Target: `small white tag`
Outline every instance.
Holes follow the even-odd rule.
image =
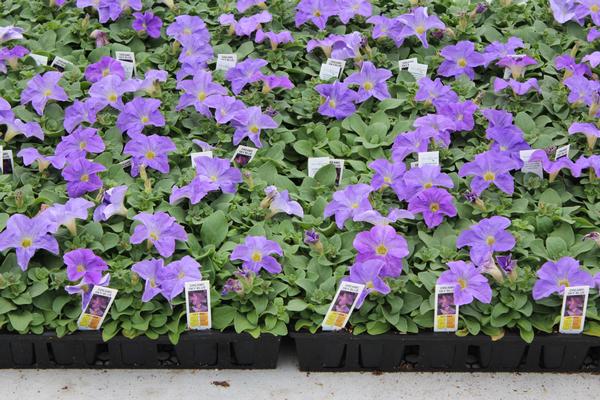
[[[583,331],[584,327],[589,291],[589,286],[575,286],[571,287],[565,287],[559,328],[559,333],[570,334],[577,334]]]
[[[529,161],[532,155],[537,149],[531,150],[522,150],[518,153],[520,158],[524,164],[521,170],[524,173],[532,173],[537,175],[543,179],[543,169],[541,161]]]
[[[258,149],[252,147],[239,145],[231,159],[231,161],[237,164],[242,167],[243,167],[250,163],[256,154]]]
[[[439,152],[437,151],[433,151],[431,152],[419,152],[418,155],[418,159],[417,163],[418,167],[422,167],[424,165],[431,165],[438,166],[439,164]]]
[[[203,151],[201,152],[195,152],[190,154],[191,162],[192,167],[195,167],[195,162],[196,158],[201,157],[206,157],[213,158],[213,152],[211,151]]]
[[[90,298],[78,320],[77,324],[80,330],[96,330],[100,329],[103,322],[110,309],[118,291],[116,289],[100,286],[94,286],[91,293]]]
[[[410,165],[411,169],[412,168],[418,167],[418,163],[416,160],[415,162],[411,162]]]
[[[74,66],[72,65],[74,64],[67,60],[60,57],[56,56],[50,66],[62,72],[65,70],[67,65]]]
[[[119,61],[123,67],[125,71],[126,75],[126,79],[131,79],[136,72],[136,66],[135,55],[133,52],[115,51],[115,59]]]
[[[338,186],[341,182],[343,176],[344,166],[344,160],[342,159],[330,159],[329,163],[333,165],[336,169],[336,183]]]
[[[231,68],[234,68],[237,64],[237,54],[218,54],[217,59],[216,68],[214,69],[219,70],[227,71]]]
[[[46,66],[48,63],[48,57],[45,56],[32,53],[30,53],[29,56],[31,58],[35,61],[38,66]]]
[[[339,71],[338,78],[341,77],[341,73],[342,74],[346,64],[346,62],[347,61],[329,58],[328,57],[326,64],[329,65],[337,67],[339,67]]]
[[[337,66],[326,64],[322,64],[320,69],[319,78],[322,80],[329,80],[333,78],[337,79],[339,76],[341,72],[339,67]]]
[[[337,292],[322,323],[322,329],[325,331],[339,330],[344,328],[353,310],[360,295],[364,289],[364,285],[350,282],[341,282]]]
[[[187,317],[187,325],[189,329],[196,330],[203,330],[210,329],[212,325],[210,301],[210,284],[208,280],[201,281],[185,282],[186,313]]]
[[[315,174],[323,167],[329,164],[331,159],[328,157],[314,157],[308,159],[308,175],[309,177],[314,178]]]
[[[454,285],[436,285],[435,290],[434,330],[434,332],[457,332],[459,312],[459,306],[454,304]]]
[[[557,160],[562,157],[567,156],[568,158],[570,149],[570,144],[568,144],[566,145],[561,147],[556,150],[555,156],[555,160]]]
[[[399,60],[399,70],[408,70],[408,69],[411,64],[415,64],[419,62],[418,61],[417,58],[411,58],[409,59]]]
[[[412,74],[415,79],[418,80],[422,78],[427,76],[427,73],[428,65],[426,64],[413,63],[408,66],[408,72]]]
[[[12,174],[14,171],[14,165],[13,154],[12,150],[3,150],[3,146],[0,146],[0,174]]]

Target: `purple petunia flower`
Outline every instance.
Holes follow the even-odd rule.
[[[450,133],[456,131],[456,123],[452,117],[440,114],[428,114],[418,118],[413,122],[413,126],[418,129],[429,130],[432,134],[432,138],[438,143],[447,148],[450,144],[451,140]]]
[[[283,44],[290,43],[294,41],[294,39],[290,31],[282,31],[277,33],[270,31],[265,32],[261,29],[257,29],[255,37],[255,43],[261,43],[268,39],[270,43],[271,50],[276,50],[279,44]]]
[[[458,96],[452,89],[450,86],[444,86],[439,77],[433,81],[427,77],[423,77],[418,82],[419,88],[415,96],[415,101],[423,101],[429,103],[437,103],[446,104],[458,101]]]
[[[261,80],[264,76],[260,69],[268,64],[267,60],[259,59],[253,59],[249,58],[238,64],[234,67],[229,69],[225,74],[225,79],[231,82],[232,92],[237,96],[247,84],[250,84]]]
[[[370,17],[372,14],[372,6],[369,0],[337,0],[337,8],[338,6],[337,14],[343,24],[347,24],[354,16],[359,15],[366,17]]]
[[[157,82],[166,82],[168,77],[168,72],[163,70],[157,70],[153,69],[145,72],[144,79],[140,81],[137,90],[144,91],[148,94],[151,95],[159,91],[160,87]]]
[[[105,46],[109,44],[108,34],[105,32],[101,30],[96,29],[90,34],[90,38],[95,39],[95,43],[97,49],[98,48]]]
[[[506,256],[496,256],[496,262],[499,268],[506,274],[510,276],[510,275],[515,273],[517,265],[517,261],[512,259],[512,255],[510,254]]]
[[[600,25],[600,0],[577,0],[578,5],[575,9],[575,19],[583,19],[588,16],[591,16],[592,21],[596,26]]]
[[[473,130],[475,124],[474,121],[474,114],[478,107],[476,104],[471,101],[460,102],[456,101],[446,102],[436,101],[434,104],[438,113],[451,119],[454,121],[454,129],[457,131],[469,131]]]
[[[430,139],[434,136],[435,132],[429,129],[417,129],[415,130],[399,134],[395,139],[392,148],[392,159],[397,163],[401,162],[410,154],[421,152],[427,152]]]
[[[596,68],[600,63],[600,54],[599,50],[589,54],[583,57],[582,60],[583,62],[587,62],[592,66],[590,67]]]
[[[414,215],[406,210],[396,208],[392,208],[389,212],[387,216],[381,215],[378,211],[374,210],[368,210],[354,216],[352,221],[361,222],[367,222],[373,225],[388,225],[400,219],[414,219]]]
[[[485,59],[484,67],[486,67],[492,62],[499,59],[515,54],[516,49],[523,48],[524,44],[520,38],[512,36],[508,39],[506,43],[502,43],[498,41],[493,42],[485,47],[483,55]]]
[[[550,182],[554,181],[561,169],[569,169],[573,173],[574,168],[574,164],[572,160],[567,156],[561,157],[552,162],[548,157],[548,154],[543,150],[537,150],[530,156],[529,161],[540,161],[545,172],[549,173],[550,177],[549,178]]]
[[[575,58],[568,54],[562,54],[564,55],[558,56],[554,59],[555,70],[565,70],[564,77],[565,79],[574,75],[584,75],[591,76],[591,69],[589,65],[585,64],[578,64],[575,59]]]
[[[438,188],[429,188],[414,196],[409,200],[408,207],[408,211],[414,214],[422,213],[426,226],[431,229],[439,225],[443,222],[444,215],[451,217],[457,216],[457,211],[453,203],[453,198],[446,190]]]
[[[89,65],[86,69],[84,73],[85,78],[88,82],[93,83],[100,81],[102,78],[113,75],[118,77],[122,80],[126,79],[125,78],[125,71],[120,61],[118,61],[108,56],[104,56],[97,62]]]
[[[186,64],[193,65],[198,67],[205,68],[208,61],[213,58],[214,55],[213,50],[209,43],[204,42],[200,41],[193,41],[182,48],[182,50],[178,59],[182,64]]]
[[[242,266],[244,270],[259,273],[261,269],[265,269],[268,273],[275,274],[281,272],[283,268],[271,254],[276,254],[283,257],[283,251],[278,243],[267,239],[263,236],[247,236],[243,244],[238,244],[234,249],[230,257],[231,260],[243,260]]]
[[[382,100],[389,98],[390,96],[386,81],[393,75],[390,71],[384,68],[376,68],[370,61],[364,61],[359,72],[354,73],[344,80],[344,85],[350,85],[355,84],[359,86],[356,102],[361,103],[372,97]]]
[[[93,251],[88,249],[80,248],[68,252],[64,254],[63,259],[67,267],[67,278],[71,281],[76,281],[82,279],[82,282],[88,283],[99,282],[102,278],[102,272],[108,270],[108,266],[101,257],[95,255]]]
[[[62,87],[57,84],[62,77],[62,73],[51,71],[45,73],[42,75],[38,74],[28,81],[26,87],[21,94],[21,104],[26,104],[30,102],[38,115],[43,115],[44,109],[49,100],[64,101],[68,101],[68,96]]]
[[[493,151],[489,151],[476,155],[474,161],[466,163],[459,169],[459,177],[474,176],[470,184],[470,188],[478,195],[479,195],[492,184],[496,185],[500,190],[509,195],[512,195],[514,188],[514,181],[509,171],[521,168],[521,163],[503,152]]]
[[[0,72],[7,73],[6,64],[8,64],[12,69],[16,69],[18,65],[18,60],[31,52],[28,49],[22,46],[15,46],[12,48],[7,48],[7,47],[0,49]]]
[[[475,298],[483,303],[490,303],[492,296],[492,290],[486,277],[476,268],[472,264],[461,261],[447,262],[450,269],[442,273],[437,280],[437,284],[443,284],[454,285],[454,305],[460,305],[470,304]]]
[[[408,200],[425,190],[435,187],[453,188],[454,186],[453,182],[449,175],[441,172],[441,167],[432,165],[422,165],[424,166],[412,168],[404,174],[397,193],[401,199]]]
[[[131,269],[135,273],[145,280],[145,285],[144,292],[142,296],[142,302],[148,302],[157,295],[163,293],[158,282],[158,272],[164,268],[164,261],[161,259],[149,259],[147,260],[141,261],[134,264]]]
[[[346,220],[364,212],[373,209],[369,199],[369,195],[373,189],[369,185],[363,184],[348,185],[345,189],[337,191],[333,194],[333,200],[324,208],[324,217],[327,218],[335,214],[335,220],[339,229],[343,229]]]
[[[132,24],[133,29],[139,32],[146,32],[149,37],[155,38],[159,38],[161,34],[162,21],[159,17],[154,15],[150,10],[146,12],[142,13],[139,12],[133,13],[134,18],[135,18]]]
[[[63,125],[66,131],[70,133],[76,128],[85,122],[89,124],[95,124],[97,113],[104,108],[104,104],[93,99],[89,99],[83,102],[77,100],[65,109],[65,115]]]
[[[374,291],[384,295],[388,294],[391,290],[389,286],[385,282],[380,274],[384,267],[384,263],[378,259],[371,259],[361,262],[358,261],[350,267],[349,272],[350,272],[349,276],[342,279],[342,281],[364,284],[365,286],[358,298],[355,307],[359,309],[368,295]]]
[[[570,90],[567,100],[572,104],[578,104],[582,103],[590,106],[595,102],[595,98],[600,88],[600,83],[594,80],[590,80],[581,75],[575,75],[563,80],[564,85]]]
[[[39,217],[47,222],[49,232],[54,233],[58,230],[60,226],[65,226],[74,237],[77,231],[76,226],[76,219],[87,220],[88,218],[88,210],[95,205],[91,202],[82,198],[74,198],[69,200],[64,204],[55,204],[45,210],[39,214]]]
[[[185,93],[181,96],[176,109],[179,110],[193,105],[196,111],[207,117],[211,117],[212,115],[207,104],[205,102],[213,96],[222,96],[227,94],[227,91],[224,87],[217,83],[213,82],[211,73],[207,71],[199,71],[194,76],[192,80],[185,80],[178,83],[177,88],[185,91]]]
[[[96,286],[107,286],[110,282],[110,274],[107,274],[92,282],[87,282],[82,280],[81,282],[75,285],[65,285],[65,291],[71,295],[76,294],[80,294],[82,300],[81,307],[83,312],[91,299],[91,293],[95,285]]]
[[[34,162],[38,162],[38,170],[41,172],[48,168],[52,161],[53,157],[51,156],[44,156],[35,148],[30,147],[28,148],[22,148],[17,155],[19,157],[23,159],[23,164],[26,166],[32,165]]]
[[[118,110],[122,110],[123,106],[122,98],[123,94],[137,90],[138,84],[133,80],[122,80],[119,76],[113,75],[109,75],[94,83],[90,88],[89,93],[90,99],[92,99],[102,106],[102,109],[108,105],[109,105]]]
[[[263,86],[262,93],[268,93],[272,90],[276,88],[292,89],[295,86],[287,76],[268,75],[270,76],[263,76],[261,80],[263,82]]]
[[[157,268],[157,279],[160,283],[161,293],[167,300],[171,301],[185,290],[185,283],[195,281],[201,280],[202,276],[200,271],[201,265],[190,256],[184,256],[181,260],[175,261],[168,264],[162,268]]]
[[[568,133],[571,135],[578,133],[582,133],[586,136],[589,150],[593,149],[598,138],[600,138],[600,129],[597,128],[595,124],[591,123],[573,123],[569,128]]]
[[[229,122],[236,116],[234,115],[246,108],[243,102],[231,96],[212,95],[207,97],[203,105],[211,109],[214,109],[214,118],[218,124],[224,124]]]
[[[170,169],[168,161],[168,153],[176,150],[176,145],[170,138],[153,134],[148,136],[137,134],[125,145],[123,153],[132,156],[132,163],[131,172],[132,176],[137,176],[141,166],[152,168],[162,173],[168,173]]]
[[[399,277],[403,269],[402,258],[408,256],[409,253],[407,241],[400,235],[389,225],[375,225],[367,232],[361,232],[357,234],[353,242],[353,246],[357,250],[358,254],[356,258],[356,262],[362,262],[373,259],[381,260],[384,264],[380,272],[381,276],[386,277]]]
[[[195,176],[189,184],[181,187],[173,186],[169,200],[170,204],[176,204],[185,198],[189,198],[191,204],[196,204],[202,200],[209,192],[218,190],[218,184],[203,176]],[[204,158],[209,158],[207,157],[199,157],[199,159]]]
[[[262,113],[260,107],[255,106],[244,109],[236,113],[232,121],[232,124],[235,129],[233,140],[233,144],[238,145],[246,136],[259,148],[263,147],[260,139],[260,134],[262,129],[274,129],[278,127],[277,122],[267,115]]]
[[[70,197],[79,197],[88,192],[92,192],[102,187],[102,181],[97,174],[99,172],[106,171],[106,169],[103,165],[89,161],[83,158],[79,158],[72,161],[63,169],[62,174],[63,178],[67,181],[67,192]]]
[[[237,36],[249,36],[257,30],[261,28],[261,24],[264,24],[272,21],[272,16],[267,10],[263,10],[263,11],[257,14],[249,16],[242,17],[235,25],[234,29]]]
[[[0,234],[0,252],[10,248],[15,248],[18,264],[23,271],[26,270],[31,259],[37,250],[43,249],[55,254],[59,254],[59,246],[56,240],[49,232],[49,226],[45,219],[35,217],[31,219],[24,215],[18,214],[14,214],[7,220],[5,229]]]
[[[549,0],[550,6],[553,13],[554,18],[558,23],[563,24],[568,21],[576,19],[576,10],[577,4],[575,0]]]
[[[300,0],[296,8],[295,21],[295,26],[299,27],[309,20],[315,24],[320,30],[324,30],[326,26],[328,18],[336,14],[337,12],[337,3],[330,0]]]
[[[537,272],[538,279],[535,284],[532,290],[533,300],[538,300],[549,296],[554,293],[563,294],[565,287],[578,286],[594,286],[592,275],[586,271],[581,269],[579,263],[576,259],[569,257],[563,257],[555,262],[547,260]]]
[[[0,27],[0,44],[11,40],[16,40],[23,39],[23,35],[21,34],[25,31],[22,28],[13,26],[11,25],[12,26],[8,26]]]
[[[405,164],[396,162],[392,163],[385,159],[377,159],[369,164],[369,168],[375,171],[371,181],[371,186],[375,191],[389,186],[398,194],[399,185],[406,170]]]
[[[600,38],[600,30],[593,28],[591,28],[588,32],[586,39],[588,42],[592,42]]]
[[[261,208],[269,208],[269,213],[266,218],[270,218],[279,213],[285,213],[289,215],[295,215],[301,218],[305,217],[303,210],[299,203],[290,199],[288,191],[286,190],[279,192],[275,186],[269,186],[264,189],[266,196],[261,202]]]
[[[105,221],[114,215],[118,215],[127,216],[127,210],[124,205],[125,194],[129,188],[125,185],[114,187],[105,191],[103,195],[102,202],[94,211],[93,218],[95,222]]]
[[[498,78],[494,79],[494,92],[497,93],[509,87],[511,88],[514,94],[519,95],[523,95],[532,90],[537,92],[541,94],[541,89],[536,78],[531,78],[523,82],[520,82],[513,79],[506,80]]]
[[[148,241],[148,246],[153,245],[162,257],[168,257],[172,256],[175,250],[175,240],[187,241],[187,235],[183,227],[179,224],[175,218],[164,212],[157,212],[153,214],[143,212],[132,218],[141,223],[136,226],[130,240],[131,244],[139,244],[146,240]]]
[[[145,126],[152,126],[161,127],[165,125],[165,120],[159,109],[161,101],[157,99],[152,99],[137,97],[125,105],[118,118],[116,123],[121,132],[126,133],[131,137],[137,134],[141,134]]]
[[[447,77],[458,77],[464,74],[468,76],[471,80],[475,78],[474,69],[475,67],[483,65],[485,63],[485,59],[483,55],[475,51],[474,43],[469,41],[461,41],[454,45],[449,45],[443,48],[440,53],[445,60],[438,69],[438,74]]]
[[[242,182],[242,176],[240,170],[230,166],[230,162],[229,160],[216,157],[215,158],[207,157],[197,157],[194,162],[196,167],[197,175],[205,180],[213,183],[217,186],[215,190],[220,189],[225,193],[235,193],[237,185]]]
[[[498,66],[504,67],[510,70],[513,79],[518,79],[523,77],[525,68],[530,65],[536,65],[537,61],[530,57],[526,55],[509,55],[500,59],[496,64]]]
[[[397,17],[400,22],[404,24],[402,35],[406,37],[413,35],[417,36],[425,48],[429,48],[426,35],[428,30],[433,29],[445,29],[445,26],[439,18],[433,15],[429,16],[427,12],[427,7],[418,7],[413,9],[411,13],[402,15]]]
[[[380,15],[369,17],[366,22],[374,25],[372,33],[372,39],[380,39],[388,37],[395,42],[396,47],[402,46],[404,39],[403,30],[404,24],[396,18],[391,18]]]
[[[6,125],[6,131],[3,139],[8,142],[13,138],[21,134],[29,138],[34,137],[44,141],[44,133],[40,125],[36,122],[24,122],[19,119],[14,118],[13,112],[7,113],[0,113],[0,125]]]
[[[166,32],[169,37],[172,37],[184,46],[187,46],[194,42],[208,43],[210,40],[210,34],[203,20],[199,16],[180,15],[175,18],[175,22],[171,23],[167,29]]]
[[[494,252],[499,252],[510,251],[514,247],[516,242],[514,236],[509,232],[505,230],[512,223],[508,218],[497,216],[483,219],[478,223],[470,227],[470,229],[462,231],[458,237],[456,244],[458,249],[466,246],[470,246],[470,254],[471,260],[475,265],[480,266],[489,261]]]
[[[55,168],[64,168],[65,165],[78,158],[85,158],[88,153],[101,153],[105,150],[105,146],[103,140],[98,134],[96,128],[78,128],[70,134],[61,138],[61,142],[57,146],[55,152],[55,156],[52,163]]]
[[[342,119],[352,115],[356,109],[354,102],[358,99],[358,95],[343,83],[337,81],[331,84],[321,84],[316,86],[315,89],[321,96],[321,105],[318,110],[321,115]]]
[[[238,12],[242,13],[254,6],[258,6],[262,8],[266,7],[265,0],[237,0],[236,9],[237,7]]]

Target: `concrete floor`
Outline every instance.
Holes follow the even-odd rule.
[[[92,398],[103,399],[151,400],[156,399],[196,400],[205,398],[242,400],[247,399],[257,400],[268,399],[286,400],[335,399],[351,400],[392,399],[483,399],[487,400],[522,399],[542,400],[547,399],[595,399],[600,391],[600,375],[583,374],[437,373],[389,373],[383,374],[361,373],[305,373],[298,371],[292,348],[285,347],[281,356],[278,369],[261,371],[167,370],[0,370],[0,400],[79,400]]]

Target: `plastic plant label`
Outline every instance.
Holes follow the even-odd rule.
[[[53,60],[52,64],[50,66],[61,72],[65,70],[67,66],[74,66],[72,65],[74,64],[67,60],[60,57],[56,56]]]
[[[90,298],[78,320],[78,328],[81,330],[99,330],[105,318],[109,311],[118,291],[116,289],[100,286],[94,286],[91,293]]]
[[[334,165],[334,166],[336,170],[336,185],[340,185],[343,176],[344,166],[344,160],[342,159],[330,159],[329,162],[330,164]]]
[[[434,330],[434,332],[457,332],[459,311],[459,306],[454,304],[454,285],[436,285],[435,290]]]
[[[413,64],[417,64],[418,62],[417,58],[409,58],[411,59],[407,59],[399,60],[399,70],[408,70],[409,66]]]
[[[330,164],[331,159],[328,157],[314,157],[312,158],[308,158],[308,176],[312,178],[314,178],[315,174],[322,168],[327,165]]]
[[[130,79],[134,76],[136,68],[135,54],[133,52],[115,51],[115,59],[119,61],[125,70],[126,78]]]
[[[534,149],[532,150],[522,150],[518,153],[520,158],[524,164],[521,170],[524,173],[532,173],[537,175],[543,179],[543,170],[541,161],[529,161],[532,155],[536,150]]]
[[[210,302],[210,285],[209,281],[206,280],[200,281],[185,282],[186,313],[187,317],[187,325],[189,329],[196,330],[203,330],[210,329],[212,325]]]
[[[418,81],[422,78],[427,76],[427,73],[428,65],[425,64],[413,63],[408,66],[408,72],[412,74],[414,78]]]
[[[13,154],[12,150],[3,150],[3,146],[0,146],[0,174],[12,174],[14,170],[14,163]]]
[[[30,53],[29,56],[31,58],[35,61],[36,65],[41,66],[46,66],[48,63],[48,57],[41,55]]]
[[[568,158],[570,149],[570,144],[557,148],[555,155],[555,160],[557,160],[562,157],[567,156]]]
[[[571,287],[566,287],[564,291],[560,323],[559,328],[559,332],[565,334],[578,334],[583,332],[585,320],[589,290],[589,286],[575,286]]]
[[[346,62],[347,61],[329,58],[328,57],[326,64],[334,66],[339,67],[339,71],[338,78],[340,77],[345,67]]]
[[[438,166],[439,164],[439,152],[437,151],[433,151],[431,152],[419,152],[418,155],[418,159],[417,163],[418,167],[421,167],[425,165],[431,165]]]
[[[320,69],[319,78],[322,80],[329,80],[333,78],[337,79],[341,73],[341,70],[339,66],[332,65],[328,64],[322,64]]]
[[[213,152],[211,151],[203,151],[201,152],[194,152],[190,154],[191,162],[192,167],[195,167],[195,162],[196,158],[201,157],[206,157],[213,158]]]
[[[240,145],[236,150],[231,160],[233,162],[241,167],[243,167],[250,163],[256,154],[258,149],[252,147],[244,146]]]
[[[364,289],[364,285],[350,282],[341,282],[337,292],[331,304],[322,324],[322,329],[325,331],[331,331],[340,330],[344,328],[353,310],[360,295]]]
[[[218,54],[217,59],[217,61],[215,69],[217,70],[221,70],[226,71],[230,69],[235,67],[237,64],[237,54]]]

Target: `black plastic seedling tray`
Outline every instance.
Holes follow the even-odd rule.
[[[177,344],[173,345],[166,336],[154,340],[143,336],[133,339],[117,336],[104,343],[99,332],[79,332],[60,338],[52,334],[34,335],[0,334],[0,368],[94,368],[155,369],[166,368],[213,369],[265,369],[276,368],[280,342],[280,338],[272,335],[265,334],[256,339],[247,334],[207,331],[184,333]]]
[[[492,341],[489,337],[481,335],[475,336],[459,337],[453,334],[433,333],[424,333],[413,335],[392,334],[374,335],[353,335],[347,332],[322,332],[314,334],[300,332],[291,334],[295,341],[300,370],[306,371],[323,372],[348,371],[426,371],[471,372],[479,371],[496,372],[508,371],[531,372],[600,372],[600,338],[581,335],[538,335],[531,344],[527,344],[517,335],[508,335],[497,341]]]

